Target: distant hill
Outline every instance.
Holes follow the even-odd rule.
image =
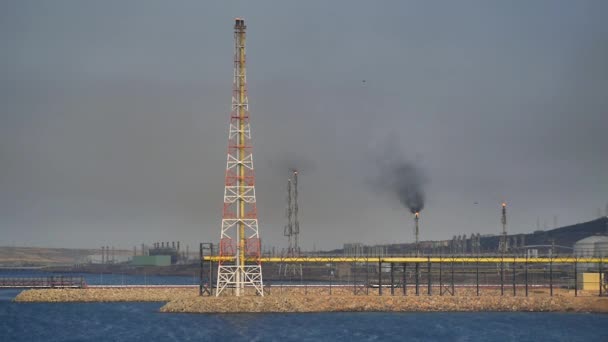
[[[535,245],[549,245],[554,244],[560,246],[572,247],[578,241],[589,236],[608,233],[608,217],[602,217],[591,221],[576,224],[544,231],[537,231],[527,234],[513,234],[508,236],[510,240],[516,235],[519,245],[522,235],[526,246]],[[422,253],[440,253],[441,251],[449,253],[451,240],[442,240],[438,241],[421,241],[420,245]],[[396,255],[415,252],[415,247],[413,243],[403,243],[401,244],[390,244],[384,245],[386,248],[386,253]],[[481,248],[481,252],[493,252],[497,251],[500,237],[498,234],[491,236],[482,236],[480,240]],[[333,254],[342,254],[344,249],[338,249],[327,252]],[[428,246],[438,245],[444,247],[430,247]]]
[[[553,229],[544,231],[538,231],[528,234],[514,234],[519,237],[524,236],[526,246],[535,245],[551,245],[553,242],[559,246],[573,247],[576,242],[586,237],[599,234],[605,234],[608,230],[608,218],[602,217],[595,220],[590,221]],[[489,251],[497,249],[500,236],[481,237],[481,245],[482,251]],[[511,238],[513,235],[509,235]]]
[[[0,266],[39,266],[70,265],[86,262],[87,256],[101,253],[95,249],[40,248],[36,247],[0,247]],[[603,217],[595,220],[544,231],[538,231],[528,234],[515,234],[519,237],[524,236],[525,245],[550,245],[553,240],[556,245],[571,247],[578,241],[586,237],[599,234],[606,234],[608,230],[608,217]],[[386,245],[386,253],[391,254],[401,254],[413,252],[415,246],[411,243],[405,244],[394,244]],[[500,237],[497,235],[481,237],[481,246],[482,252],[496,251]],[[331,251],[317,252],[323,254],[343,254],[343,249],[336,249]],[[116,255],[132,255],[133,251],[125,250],[115,250]],[[449,239],[441,241],[424,241],[420,244],[449,243]],[[423,252],[431,252],[429,249]],[[509,235],[510,238],[515,235]]]
[[[0,266],[38,266],[61,265],[68,265],[86,262],[86,257],[93,254],[98,254],[100,250],[88,249],[47,248],[35,247],[0,247]],[[132,251],[120,251],[116,250],[116,255],[123,253],[132,253]]]

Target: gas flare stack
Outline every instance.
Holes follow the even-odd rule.
[[[234,56],[234,70],[232,104],[230,117],[228,147],[225,180],[224,202],[219,251],[220,257],[231,257],[226,260],[221,259],[218,264],[216,296],[220,295],[226,288],[233,288],[235,296],[241,296],[245,294],[245,286],[253,286],[257,295],[263,296],[262,266],[260,260],[261,245],[258,227],[255,190],[255,180],[252,153],[250,120],[248,104],[246,74],[246,26],[243,19],[236,17],[234,28],[235,51]]]
[[[419,241],[419,212],[415,212],[414,216],[415,222],[414,232],[415,236],[415,252],[416,256],[419,256],[420,254]]]
[[[504,201],[502,204],[501,220],[502,226],[502,231],[501,236],[499,242],[499,249],[498,247],[499,252],[503,255],[507,253],[509,249],[509,245],[507,236],[506,223],[507,225],[506,210],[506,204]]]

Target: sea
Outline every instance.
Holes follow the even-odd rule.
[[[186,314],[160,313],[159,308],[165,303],[17,303],[12,300],[21,290],[0,290],[0,341],[128,341],[132,342],[141,341],[521,341],[608,341],[608,315],[577,313],[464,313],[309,313],[269,314]],[[102,279],[97,275],[83,275],[89,282],[103,280],[104,284],[135,284],[139,276],[119,275],[105,275]],[[145,279],[148,284],[192,284],[192,277],[176,277],[152,276]],[[40,275],[37,271],[26,271],[19,274]],[[0,276],[7,276],[7,271],[0,271]]]

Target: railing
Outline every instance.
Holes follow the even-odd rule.
[[[503,295],[523,296],[544,294],[552,297],[555,293],[559,295],[584,296],[606,296],[608,292],[608,257],[577,257],[569,255],[553,255],[533,258],[514,255],[453,255],[405,256],[391,255],[371,257],[325,255],[327,256],[275,257],[261,257],[250,262],[259,261],[271,276],[278,274],[279,287],[284,281],[298,282],[306,288],[305,280],[310,280],[312,273],[315,280],[325,283],[331,295],[335,283],[350,284],[354,294],[377,292],[380,296],[388,290],[392,296],[398,292],[420,295],[455,295],[455,292],[476,295]],[[208,255],[201,255],[201,265],[206,269],[205,276],[201,278],[202,294],[212,295],[214,282],[213,263],[220,261],[232,261],[231,257]],[[304,276],[297,278],[285,277],[281,271],[281,266],[288,263],[302,263]]]
[[[87,286],[84,278],[80,277],[48,276],[50,277],[30,277],[6,278],[0,277],[0,288],[84,288]]]

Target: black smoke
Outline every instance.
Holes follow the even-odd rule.
[[[427,182],[427,178],[424,172],[414,164],[405,160],[398,161],[392,161],[379,165],[382,173],[379,182],[380,186],[386,191],[393,194],[398,198],[402,205],[408,208],[412,214],[424,210],[425,198],[424,186]]]
[[[425,187],[429,179],[425,171],[417,164],[403,157],[401,153],[394,147],[398,145],[397,139],[389,139],[382,153],[376,154],[375,160],[376,164],[376,173],[374,179],[371,184],[377,192],[390,195],[397,200],[413,214],[422,211],[425,206]]]
[[[419,212],[424,209],[425,197],[423,186],[425,178],[421,170],[413,164],[406,161],[403,161],[394,165],[387,171],[391,173],[388,176],[389,184],[403,205],[408,208],[413,213]]]

